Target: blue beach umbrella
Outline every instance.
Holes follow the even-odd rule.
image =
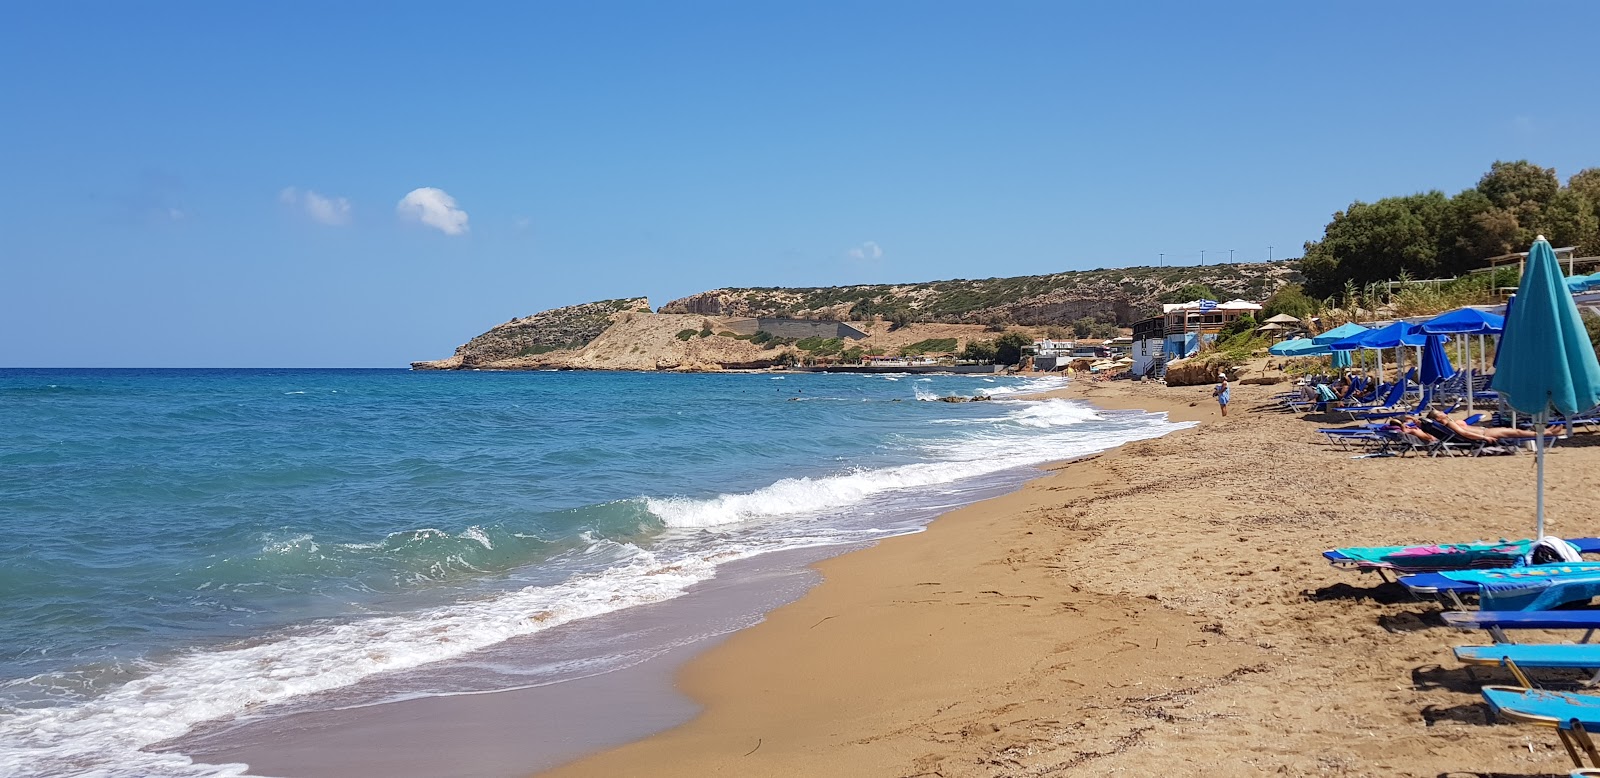
[[[1471,308],[1462,308],[1438,316],[1417,326],[1423,334],[1498,334],[1504,330],[1505,317]]]
[[[1567,417],[1600,404],[1600,367],[1575,304],[1566,287],[1552,249],[1542,234],[1532,245],[1513,305],[1508,309],[1492,386],[1513,409],[1535,416],[1537,465],[1536,526],[1539,537],[1544,535],[1544,430],[1551,406]]]
[[[1426,341],[1426,335],[1419,332],[1414,332],[1415,327],[1403,321],[1397,321],[1387,326],[1373,331],[1362,340],[1360,347],[1375,349],[1386,349],[1404,346],[1415,347],[1424,345]]]
[[[1367,328],[1355,323],[1347,323],[1311,338],[1312,342],[1318,345],[1328,345],[1352,336],[1367,332]]]
[[[1285,340],[1271,346],[1268,350],[1270,355],[1279,356],[1291,356],[1291,350],[1302,345],[1308,346],[1312,344],[1309,339],[1301,338],[1294,338],[1296,339]]]
[[[1444,336],[1438,335],[1428,335],[1423,348],[1419,368],[1419,383],[1426,386],[1440,383],[1449,379],[1455,375],[1455,371],[1445,351],[1443,344]]]
[[[1298,339],[1291,347],[1283,352],[1285,356],[1301,357],[1316,356],[1327,355],[1329,351],[1326,346],[1321,346],[1308,339]]]

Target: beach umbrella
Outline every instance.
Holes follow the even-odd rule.
[[[1350,367],[1352,363],[1350,351],[1331,351],[1330,358],[1331,367],[1336,368],[1346,368]]]
[[[1267,319],[1264,323],[1273,324],[1299,324],[1301,320],[1287,314],[1278,314]]]
[[[1459,309],[1440,315],[1416,326],[1423,334],[1499,334],[1504,330],[1505,317],[1468,307]]]
[[[1544,536],[1544,431],[1551,406],[1567,417],[1600,404],[1600,367],[1575,304],[1564,284],[1559,265],[1548,242],[1541,234],[1530,249],[1513,306],[1509,306],[1492,386],[1512,408],[1534,415],[1536,428],[1536,527],[1538,536]]]
[[[1327,345],[1347,338],[1351,336],[1367,332],[1367,328],[1355,323],[1347,323],[1311,338],[1316,345]]]
[[[1303,338],[1297,338],[1280,342],[1269,347],[1269,353],[1276,356],[1294,357],[1303,356],[1315,356],[1328,353],[1324,347],[1318,346],[1309,339]]]
[[[1283,355],[1297,357],[1305,357],[1326,355],[1330,353],[1327,347],[1319,345],[1308,339],[1297,339],[1291,348],[1285,350]]]
[[[1503,316],[1479,310],[1474,308],[1466,307],[1442,314],[1417,326],[1420,332],[1427,334],[1479,335],[1480,351],[1482,351],[1482,335],[1498,335],[1503,331],[1505,320]],[[1472,414],[1474,399],[1471,382],[1466,387],[1467,413]],[[1471,368],[1470,361],[1463,352],[1461,363]],[[1466,346],[1466,338],[1463,338],[1458,347],[1464,350]]]
[[[1440,383],[1449,379],[1455,375],[1455,371],[1443,347],[1444,335],[1428,335],[1419,362],[1419,383],[1426,386]]]

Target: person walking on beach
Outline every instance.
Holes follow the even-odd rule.
[[[1228,406],[1230,399],[1230,389],[1227,377],[1225,373],[1218,373],[1218,382],[1213,390],[1213,394],[1219,403],[1222,416],[1226,417],[1228,414]]]

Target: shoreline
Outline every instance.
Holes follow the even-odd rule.
[[[1102,459],[1118,456],[1125,447],[1152,441],[1137,441],[1081,457],[1039,465],[1039,474],[1008,492],[942,513],[920,532],[888,538],[807,565],[819,580],[796,599],[768,612],[761,622],[731,634],[684,662],[678,669],[676,687],[700,712],[687,722],[636,741],[589,755],[552,769],[533,773],[542,778],[565,778],[569,776],[638,774],[675,775],[766,773],[770,768],[727,763],[730,751],[709,760],[695,758],[724,738],[707,730],[722,729],[744,714],[722,716],[720,712],[746,700],[750,671],[765,657],[794,644],[800,625],[820,616],[803,629],[809,632],[841,617],[828,611],[837,609],[833,589],[860,585],[853,579],[867,568],[882,566],[884,556],[919,557],[921,545],[939,543],[950,525],[961,523],[970,532],[975,518],[984,532],[995,529],[993,519],[1035,498],[1034,491],[1090,486],[1102,473],[1092,465]],[[1029,400],[1065,399],[1089,403],[1100,410],[1166,412],[1169,421],[1204,423],[1220,418],[1215,403],[1188,399],[1132,398],[1096,383],[1075,382],[1064,388],[1006,398]],[[852,757],[847,761],[803,765],[791,774],[848,774],[863,769]],[[1010,594],[994,589],[977,593],[1022,608],[1034,608],[1039,595]],[[673,764],[689,760],[693,767],[663,769],[654,752],[661,750],[670,753]],[[758,735],[752,745],[757,750],[777,751],[783,748]],[[833,717],[821,710],[802,717],[822,724]],[[1118,606],[1142,611],[1149,607],[1146,602],[1120,602]],[[980,649],[985,637],[979,632],[976,645],[968,645],[958,656]],[[787,758],[805,757],[808,746],[792,751],[784,749]],[[1155,440],[1164,440],[1193,432],[1194,428],[1175,431]],[[868,573],[875,585],[887,582]],[[836,665],[845,666],[848,658],[839,656]],[[944,583],[919,581],[915,587]],[[1063,604],[1068,611],[1079,612],[1079,607]],[[730,670],[740,679],[729,682]],[[780,767],[773,774],[791,773]],[[1112,608],[1102,616],[1115,617]],[[880,774],[875,766],[868,774]],[[1057,483],[1064,478],[1071,486]]]
[[[943,514],[923,531],[812,564],[823,582],[690,661],[678,673],[677,687],[703,709],[686,725],[538,774],[542,776],[863,775],[925,776],[1076,775],[1322,774],[1436,776],[1458,770],[1565,774],[1556,739],[1515,726],[1489,726],[1475,689],[1504,674],[1455,668],[1448,646],[1483,642],[1481,636],[1439,628],[1433,607],[1326,566],[1319,551],[1339,545],[1525,536],[1532,489],[1472,486],[1530,483],[1531,457],[1354,460],[1321,444],[1310,422],[1288,415],[1247,412],[1275,387],[1235,385],[1231,417],[1220,418],[1206,388],[1083,382],[1038,396],[1088,401],[1101,409],[1161,411],[1202,425],[1056,465],[1015,491]],[[1600,461],[1600,448],[1571,448],[1550,475],[1550,490],[1570,532],[1591,532],[1577,518],[1600,508],[1584,484],[1583,472]]]

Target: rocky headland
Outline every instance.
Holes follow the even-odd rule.
[[[648,297],[620,298],[558,308],[504,322],[465,342],[447,359],[412,362],[413,369],[539,370],[556,369],[707,371],[762,368],[859,349],[864,354],[953,353],[978,340],[993,340],[1008,330],[1029,337],[1071,337],[1069,327],[1086,319],[1102,326],[1125,326],[1159,311],[1161,303],[1191,298],[1198,288],[1222,298],[1264,299],[1286,284],[1301,281],[1296,260],[1283,262],[1193,267],[1099,269],[1037,276],[814,288],[723,288],[673,300],[652,313]],[[766,337],[752,321],[847,322],[858,331],[845,337]]]

